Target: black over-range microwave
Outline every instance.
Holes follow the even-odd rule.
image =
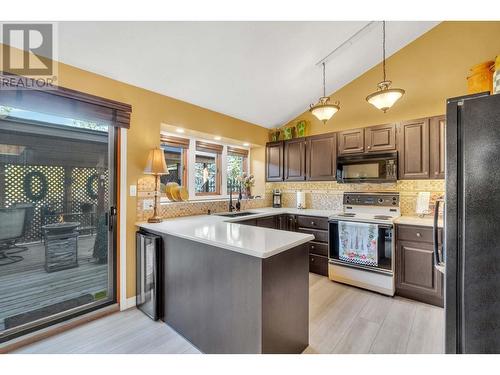
[[[391,152],[393,153],[375,154],[368,154],[338,157],[337,162],[337,169],[336,180],[340,183],[378,182],[389,182],[397,180],[397,152]]]

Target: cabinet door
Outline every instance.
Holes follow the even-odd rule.
[[[306,140],[303,138],[290,140],[285,142],[284,147],[284,181],[298,181],[306,179]]]
[[[283,229],[285,230],[292,231],[296,231],[297,227],[296,222],[297,221],[295,215],[294,215],[287,214],[283,215]]]
[[[276,229],[277,227],[277,220],[275,216],[269,216],[271,217],[257,218],[256,221],[256,225],[259,227],[263,227],[267,228]]]
[[[404,122],[400,123],[398,130],[399,140],[398,138],[399,158],[399,179],[429,179],[429,118],[416,120]]]
[[[356,129],[352,130],[348,130],[344,131],[338,133],[338,155],[347,155],[360,153],[364,153],[364,129]]]
[[[396,128],[395,124],[386,124],[384,125],[380,125],[369,127],[365,129],[365,152],[383,152],[392,151],[396,150]]]
[[[280,141],[278,142],[271,142],[266,145],[266,181],[283,181],[283,150],[284,144]]]
[[[321,181],[336,180],[336,133],[331,133],[318,136],[312,136],[307,139],[307,179],[313,181]]]
[[[446,152],[445,150],[446,138],[445,134],[446,124],[446,116],[438,116],[430,118],[430,178],[435,179],[445,179]]]
[[[434,267],[433,248],[432,244],[428,243],[419,242],[397,241],[396,268],[396,294],[409,298],[436,305],[443,306],[443,275]]]

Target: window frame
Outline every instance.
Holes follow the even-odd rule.
[[[214,192],[197,192],[194,190],[196,197],[209,196],[217,196],[221,195],[222,182],[221,163],[221,156],[222,154],[196,150],[195,149],[194,154],[195,164],[197,155],[215,157],[216,173],[215,180],[215,184],[216,188]],[[193,166],[193,183],[195,180],[195,169]],[[196,185],[194,183],[192,188],[196,189]]]
[[[223,199],[229,199],[227,187],[227,157],[230,149],[235,149],[243,150],[248,153],[244,159],[244,171],[250,172],[250,164],[251,152],[250,148],[243,147],[238,145],[228,144],[224,142],[214,142],[209,140],[210,136],[200,137],[192,135],[181,135],[183,139],[189,140],[189,145],[185,144],[186,164],[186,175],[187,187],[189,194],[189,202]],[[218,188],[216,192],[206,193],[196,193],[195,188],[195,170],[194,166],[197,152],[196,148],[197,144],[211,149],[200,151],[200,153],[207,152],[210,156],[217,155],[216,159],[218,175]],[[179,135],[172,132],[161,131],[160,135],[163,140],[166,137],[179,138]],[[161,203],[167,203],[171,202],[166,196],[162,194]],[[222,151],[217,152],[217,148]],[[234,192],[233,196],[238,193]],[[211,147],[215,148],[212,151]]]
[[[248,155],[246,156],[239,154],[228,151],[226,155],[226,166],[225,170],[226,176],[226,188],[227,189],[228,188],[227,183],[228,170],[227,165],[227,160],[229,156],[240,156],[244,159],[242,160],[243,164],[243,173],[249,173],[249,160]],[[239,191],[233,191],[231,195],[236,196],[239,194]],[[227,190],[226,191],[228,198],[229,196],[229,192]]]
[[[188,149],[183,147],[177,147],[182,150],[181,153],[181,157],[183,169],[181,177],[181,182],[180,186],[185,187],[187,190],[188,188]],[[163,143],[159,146],[164,152],[164,156],[166,163],[167,161],[165,157],[166,148],[169,147],[174,147],[172,146],[168,146]],[[161,197],[165,196],[166,198],[166,194],[165,192],[161,192]]]

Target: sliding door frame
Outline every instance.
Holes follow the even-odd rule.
[[[125,150],[120,150],[121,128],[115,127],[109,124],[108,133],[108,162],[109,180],[108,225],[110,220],[112,225],[111,230],[108,229],[108,290],[111,290],[111,294],[108,298],[61,312],[29,323],[0,332],[0,344],[8,343],[11,340],[40,330],[51,326],[103,308],[118,303],[118,297],[121,293],[118,289],[125,280],[121,276],[118,249],[125,246],[118,235],[123,229],[117,227],[126,225],[117,218],[121,215],[117,210],[120,193],[119,187],[121,166],[120,157]],[[109,215],[113,208],[116,215]],[[120,200],[121,206],[127,203]],[[22,123],[30,124],[28,121]]]

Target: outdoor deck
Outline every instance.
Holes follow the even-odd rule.
[[[92,258],[92,254],[95,236],[81,236],[78,240],[78,267],[49,273],[44,269],[45,256],[44,243],[27,244],[28,250],[18,254],[25,258],[21,261],[10,265],[0,266],[0,331],[5,330],[4,322],[6,318],[56,304],[65,301],[88,294],[93,295],[98,292],[108,291],[108,264],[96,264]]]

